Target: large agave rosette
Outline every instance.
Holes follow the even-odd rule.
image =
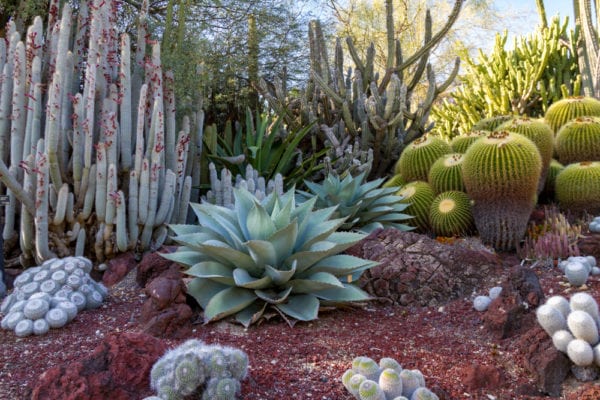
[[[364,238],[365,234],[335,231],[345,222],[345,218],[330,219],[336,207],[314,210],[315,198],[296,206],[293,189],[281,195],[272,194],[261,202],[244,189],[234,189],[235,207],[231,209],[207,203],[191,205],[198,219],[199,225],[170,225],[175,235],[172,239],[181,245],[177,251],[163,256],[189,268],[183,272],[195,278],[188,282],[188,292],[203,307],[205,323],[232,316],[246,327],[260,319],[268,308],[273,308],[288,320],[312,320],[317,318],[319,306],[367,300],[369,295],[349,282],[358,277],[362,271],[374,266],[375,262],[340,253]]]

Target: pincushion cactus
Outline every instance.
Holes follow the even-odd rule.
[[[342,376],[342,384],[356,399],[361,400],[437,400],[438,396],[425,387],[425,381],[421,372],[415,369],[411,370],[403,369],[397,361],[391,358],[382,358],[378,364],[372,359],[368,357],[356,357],[352,363],[352,368],[346,371]],[[365,376],[362,372],[367,373],[369,377]]]
[[[74,318],[79,311],[98,307],[109,293],[103,285],[92,280],[89,275],[92,265],[90,261],[82,257],[68,257],[63,259],[49,259],[40,266],[27,269],[16,278],[14,282],[15,290],[5,298],[0,307],[0,311],[4,316],[1,325],[3,329],[15,330],[16,334],[21,337],[33,334],[40,335],[45,334],[51,328],[59,328],[64,326]],[[87,294],[81,292],[82,287]]]
[[[548,299],[546,303],[538,308],[536,313],[540,324],[551,337],[554,345],[559,351],[566,353],[570,360],[578,367],[589,367],[595,364],[600,367],[600,357],[595,357],[595,353],[600,355],[598,306],[596,300],[590,295],[584,292],[573,294],[569,302],[563,296],[554,296]]]
[[[497,298],[501,294],[502,290],[502,286],[496,286],[491,288],[490,289],[488,295],[480,295],[475,297],[473,301],[473,306],[477,311],[481,312],[486,311],[493,300]]]
[[[240,350],[233,348],[216,345],[208,345],[199,340],[191,339],[164,354],[153,366],[151,372],[151,387],[157,391],[158,398],[172,400],[181,399],[191,395],[202,395],[202,399],[234,400],[241,389],[240,381],[244,379],[247,373],[248,359],[247,355]]]

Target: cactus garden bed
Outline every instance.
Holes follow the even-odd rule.
[[[544,398],[536,391],[534,379],[524,366],[526,355],[522,340],[532,326],[525,323],[506,339],[498,339],[484,327],[484,314],[473,310],[473,294],[435,307],[398,306],[383,302],[370,302],[364,306],[322,311],[318,320],[308,323],[297,323],[293,328],[277,317],[247,329],[226,321],[207,325],[189,323],[183,337],[158,339],[170,348],[189,338],[196,338],[210,344],[216,343],[239,348],[247,352],[250,362],[248,377],[242,383],[242,399],[294,399],[349,400],[353,398],[341,384],[340,379],[356,356],[368,356],[377,360],[383,357],[394,357],[403,367],[422,370],[428,387],[442,399],[531,399]],[[132,273],[111,288],[109,297],[100,308],[80,312],[73,321],[62,329],[52,329],[47,335],[19,338],[10,330],[0,330],[0,397],[8,399],[29,399],[42,374],[52,366],[72,363],[88,356],[110,336],[142,331],[139,314],[147,295],[136,284]],[[534,267],[533,271],[538,275],[544,295],[561,294],[568,297],[577,290],[567,285],[563,273],[556,268]],[[570,376],[562,385],[562,398],[569,400],[598,398],[596,382],[580,383]],[[502,256],[505,266],[496,269],[487,282],[482,283],[482,291],[503,281],[510,265],[514,265],[516,258],[509,254]],[[588,279],[586,292],[600,299],[600,278],[595,276]],[[153,394],[147,386],[135,394],[140,398]],[[192,320],[200,321],[198,313]],[[135,374],[135,367],[129,369]]]

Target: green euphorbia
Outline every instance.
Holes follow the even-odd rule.
[[[369,295],[349,282],[377,263],[349,255],[339,254],[366,236],[359,233],[335,231],[345,222],[345,218],[330,219],[336,207],[313,210],[316,199],[311,199],[297,206],[293,189],[281,195],[272,194],[261,202],[246,190],[234,189],[235,207],[231,209],[207,203],[191,205],[199,221],[199,225],[171,225],[175,241],[181,245],[176,252],[162,256],[188,267],[185,273],[195,278],[188,283],[188,293],[193,296],[204,310],[205,323],[232,316],[246,327],[260,319],[267,308],[276,309],[285,319],[316,320],[320,304],[333,305],[340,303],[367,300]]]

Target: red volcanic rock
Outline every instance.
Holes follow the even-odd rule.
[[[150,395],[149,378],[151,367],[159,357],[169,348],[163,341],[142,333],[125,333],[121,334],[113,333],[108,336],[92,353],[80,360],[50,368],[40,376],[32,394],[32,400],[54,399],[71,400],[91,400],[100,399],[123,400],[138,400],[146,395]]]
[[[569,373],[572,364],[566,355],[559,351],[555,348],[549,335],[539,326],[535,326],[523,335],[519,340],[516,345],[524,355],[524,366],[535,378],[537,386],[541,392],[554,397],[560,396],[562,389],[562,383]]]
[[[483,388],[491,389],[498,388],[503,382],[504,378],[500,370],[494,366],[474,364],[465,368],[464,372],[464,385],[470,390],[485,389]]]
[[[122,253],[110,260],[107,264],[107,268],[102,277],[102,281],[105,286],[110,287],[123,279],[131,270],[137,266],[137,262],[133,253],[134,252],[125,252],[127,253]]]
[[[171,246],[170,247],[164,246],[155,252],[146,253],[139,264],[136,277],[136,281],[141,287],[145,287],[148,282],[157,277],[164,271],[170,269],[172,266],[177,264],[161,256],[160,253],[169,253],[175,251],[176,248]]]

